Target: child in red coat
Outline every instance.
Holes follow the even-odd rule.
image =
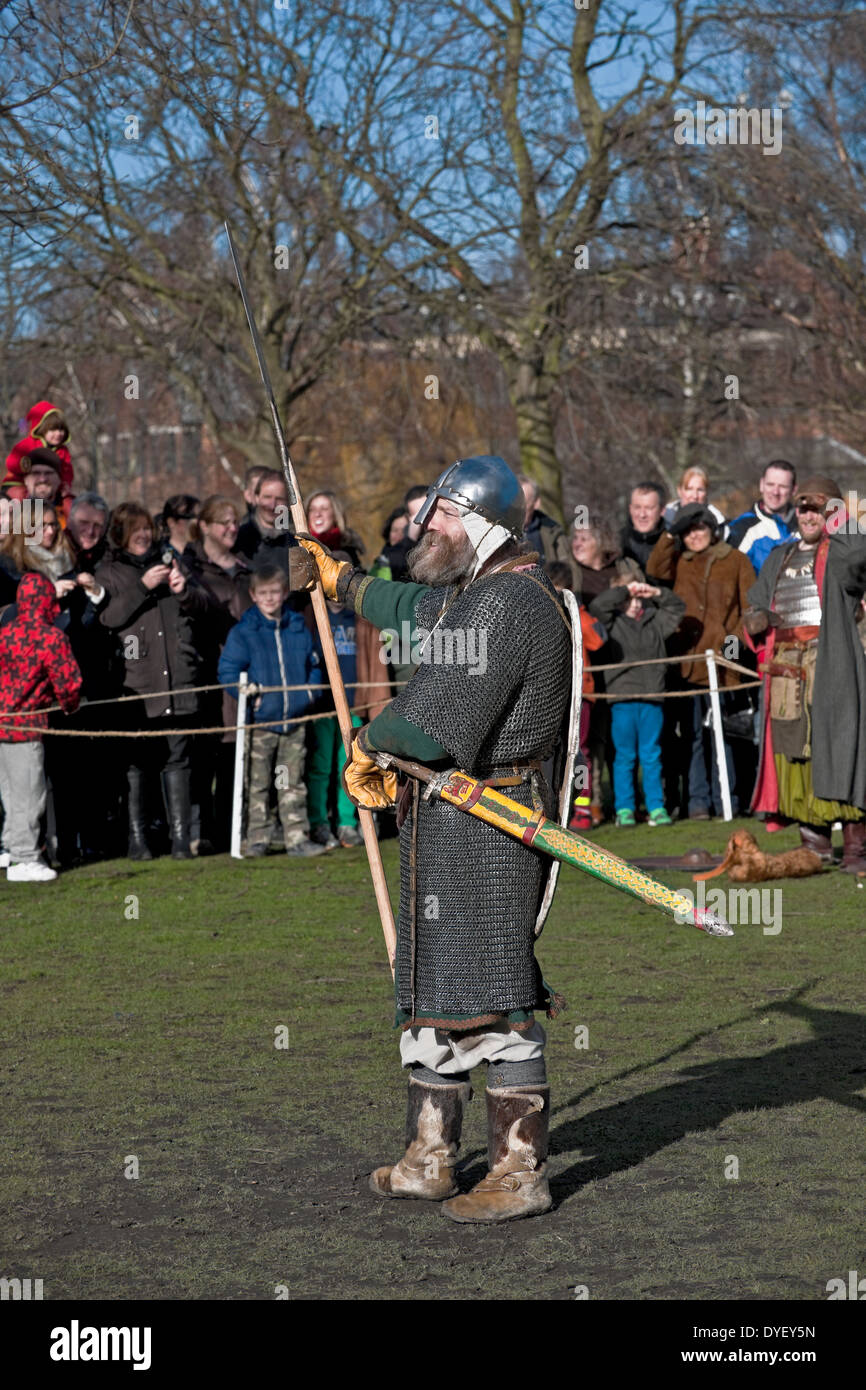
[[[32,571],[21,578],[16,597],[17,617],[0,627],[0,797],[5,814],[1,849],[9,881],[40,882],[55,878],[57,874],[42,861],[39,854],[40,819],[47,804],[42,731],[48,724],[48,714],[38,712],[57,701],[68,714],[78,707],[82,678],[67,636],[54,625],[59,612],[53,583],[43,575]]]
[[[26,416],[30,432],[14,446],[7,458],[2,486],[8,497],[22,499],[27,495],[21,462],[34,451],[47,448],[57,456],[62,498],[71,497],[74,474],[70,454],[66,445],[69,435],[69,430],[60,410],[50,402],[42,400],[31,407]]]

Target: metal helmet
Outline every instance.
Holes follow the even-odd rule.
[[[420,527],[428,520],[438,498],[443,498],[470,509],[494,524],[500,525],[518,539],[523,538],[525,506],[523,490],[515,474],[501,457],[485,455],[456,461],[446,469],[429,489],[426,498],[414,519]]]

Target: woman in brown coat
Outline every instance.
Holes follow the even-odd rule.
[[[648,559],[647,575],[669,584],[686,603],[686,612],[672,646],[674,653],[698,654],[710,649],[723,652],[726,638],[737,638],[736,652],[744,648],[742,616],[748,605],[747,592],[755,580],[755,571],[745,555],[718,538],[720,529],[714,513],[704,504],[696,503],[682,506],[669,531],[661,535]],[[717,767],[704,721],[709,703],[708,695],[701,695],[688,701],[682,699],[680,722],[684,759],[688,766],[689,818],[708,819],[711,809],[720,814],[721,802]],[[709,682],[706,661],[684,660],[680,672],[684,688],[706,690]],[[730,746],[725,744],[733,814],[737,814],[738,807],[734,792],[734,765]],[[717,668],[721,687],[738,686],[740,676],[725,667]]]

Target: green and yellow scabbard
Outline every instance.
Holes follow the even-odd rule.
[[[525,807],[457,768],[439,774],[420,764],[385,753],[377,753],[376,760],[380,766],[394,767],[426,783],[425,797],[432,795],[496,828],[529,846],[575,867],[649,905],[660,909],[680,922],[693,925],[711,936],[733,936],[733,929],[719,915],[705,908],[696,908],[690,899],[666,886],[619,857],[603,849],[531,808]]]

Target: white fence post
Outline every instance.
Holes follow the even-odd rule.
[[[243,821],[243,799],[245,776],[247,689],[248,677],[246,672],[242,672],[239,677],[236,744],[235,751],[232,815],[230,856],[237,859],[242,858],[241,848]]]
[[[705,652],[709,679],[712,723],[724,821],[732,821],[731,798],[723,731],[717,672],[714,652],[709,649]]]

